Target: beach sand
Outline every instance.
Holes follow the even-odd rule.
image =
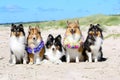
[[[107,60],[102,62],[92,63],[85,62],[75,63],[64,63],[57,65],[50,63],[44,63],[40,65],[30,64],[25,64],[27,65],[21,64],[13,65],[9,64],[9,57],[10,53],[9,44],[10,28],[8,27],[0,28],[0,80],[120,80],[120,38],[114,37],[108,38],[104,40],[103,45],[103,52],[104,58],[108,59]],[[56,36],[56,35],[60,34],[64,37],[65,29],[51,29],[49,30],[41,30],[42,36],[45,42],[48,35],[48,34],[52,34]],[[113,26],[111,27],[107,27],[105,32],[103,32],[104,36],[106,36],[113,33],[116,34],[120,34],[120,27],[118,26]],[[84,31],[82,30],[84,36],[86,36],[87,30],[88,29],[87,27]],[[26,28],[25,27],[26,34],[28,29]]]

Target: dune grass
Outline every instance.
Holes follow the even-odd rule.
[[[66,26],[66,22],[67,20],[72,21],[78,20],[81,26],[89,26],[89,24],[100,24],[104,29],[104,26],[107,26],[120,25],[120,15],[107,15],[97,14],[99,15],[95,15],[79,18],[68,19],[53,21],[49,21],[43,22],[31,23],[29,24],[25,23],[25,26],[33,25],[32,26],[38,25],[42,28],[46,29],[47,27],[47,29],[52,28],[65,28]]]
[[[68,19],[60,20],[54,21],[56,20],[52,21],[48,21],[40,22],[39,21],[35,22],[27,22],[22,24],[27,27],[30,25],[33,26],[39,25],[41,28],[45,29],[56,28],[54,29],[61,28],[65,28],[66,26],[66,22],[67,20],[71,21],[78,20],[81,26],[89,26],[89,24],[98,24],[99,23],[102,27],[107,26],[120,25],[120,15],[108,15],[96,14],[98,15],[94,15],[85,17],[78,18]],[[4,26],[11,26],[8,24],[6,25]]]
[[[120,34],[110,34],[106,36],[103,38],[106,39],[113,37],[114,38],[119,38],[120,36]]]

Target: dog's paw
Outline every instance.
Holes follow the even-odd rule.
[[[97,57],[96,59],[95,57],[94,62],[96,62],[97,64],[98,61]]]
[[[38,64],[42,64],[41,63],[40,59],[36,59],[36,60],[35,64],[40,65]]]
[[[25,60],[23,60],[23,64],[27,64],[27,61]]]
[[[44,64],[49,63],[49,61],[45,59],[41,62],[44,63],[46,63]]]
[[[62,62],[61,60],[56,60],[58,61],[53,62],[58,65],[63,63]]]
[[[76,57],[76,63],[79,63],[79,57]]]
[[[34,62],[30,62],[28,63],[32,65],[33,63]]]

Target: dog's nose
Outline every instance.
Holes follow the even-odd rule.
[[[33,41],[34,40],[37,38],[33,37]]]
[[[71,29],[71,33],[74,34],[75,32],[75,30],[73,29]]]
[[[55,49],[56,48],[52,48],[53,52]]]

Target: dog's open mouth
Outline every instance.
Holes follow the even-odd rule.
[[[75,32],[75,30],[71,29],[70,31],[73,35]]]

